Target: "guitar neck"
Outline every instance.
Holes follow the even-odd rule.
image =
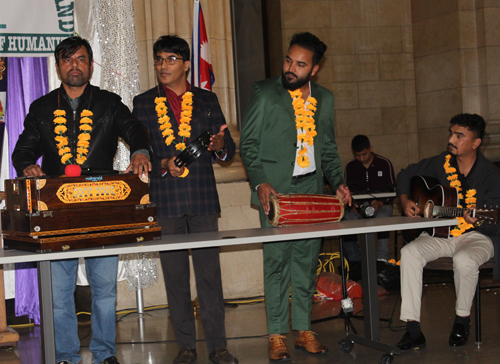
[[[434,217],[457,218],[463,217],[468,208],[456,207],[460,203],[458,192],[454,187],[444,186],[440,185],[436,179],[422,176],[414,176],[411,182],[411,200],[421,208],[424,217]],[[471,209],[471,217],[486,221],[495,224],[500,221],[500,208],[483,207],[485,208],[479,208]]]
[[[465,208],[452,207],[442,206],[433,206],[432,211],[432,216],[435,217],[455,218],[464,216],[464,212],[468,210]],[[483,208],[481,209],[471,209],[471,217],[476,218],[480,220],[485,220],[496,224],[499,220],[499,208]]]
[[[433,210],[432,213],[433,217],[441,217],[450,218],[463,217],[464,212],[468,210],[467,209],[455,207],[441,206],[433,206]],[[473,218],[474,216],[475,210],[471,210],[473,211],[472,216]]]
[[[438,180],[423,176],[414,176],[411,181],[411,199],[420,209],[424,217],[429,218],[433,217],[458,218],[463,217],[467,208],[455,207],[460,203],[458,192],[454,187],[440,185]],[[471,209],[471,217],[493,224],[497,224],[500,220],[500,208],[490,208],[485,206],[484,208]],[[404,230],[401,232],[405,242],[410,242],[417,238],[424,230],[420,229],[415,229],[411,230]],[[449,228],[434,228],[436,229],[426,230],[430,236],[449,237]]]

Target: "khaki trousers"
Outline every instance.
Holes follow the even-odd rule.
[[[411,320],[420,321],[422,291],[423,269],[427,263],[442,257],[449,257],[453,258],[454,279],[457,299],[455,309],[458,316],[469,316],[478,280],[479,267],[494,256],[494,250],[491,238],[473,230],[458,237],[446,238],[431,237],[425,231],[417,239],[403,247],[401,251],[401,293],[402,299],[400,320],[404,321]]]

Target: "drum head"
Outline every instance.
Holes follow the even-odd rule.
[[[269,203],[270,207],[269,214],[267,215],[267,219],[270,224],[275,227],[277,226],[279,221],[280,211],[279,202],[276,196],[272,195],[271,194]]]

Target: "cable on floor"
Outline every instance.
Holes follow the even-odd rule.
[[[319,256],[319,262],[317,272],[317,276],[318,276],[323,272],[330,272],[335,273],[334,259],[340,259],[340,253],[320,253]],[[346,271],[346,281],[349,277],[349,265],[348,261],[344,257],[344,263]],[[321,258],[322,256],[324,257],[328,257],[324,262]]]

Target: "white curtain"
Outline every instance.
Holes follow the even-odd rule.
[[[134,23],[134,14],[132,0],[114,0],[113,2],[101,0],[75,1],[75,25],[76,33],[89,41],[93,51],[94,67],[91,84],[120,95],[125,105],[132,109],[133,97],[139,93],[140,86]],[[154,254],[120,255],[118,274],[118,280],[128,279],[131,288],[143,288],[151,286],[157,278],[157,272],[156,259],[152,259]],[[123,172],[127,168],[130,162],[130,153],[125,143],[120,140],[114,163],[114,168]],[[84,267],[84,259],[80,259],[80,266],[77,285],[88,285]],[[52,68],[54,75],[54,82],[57,77],[54,64]],[[59,80],[53,87],[59,87]]]

